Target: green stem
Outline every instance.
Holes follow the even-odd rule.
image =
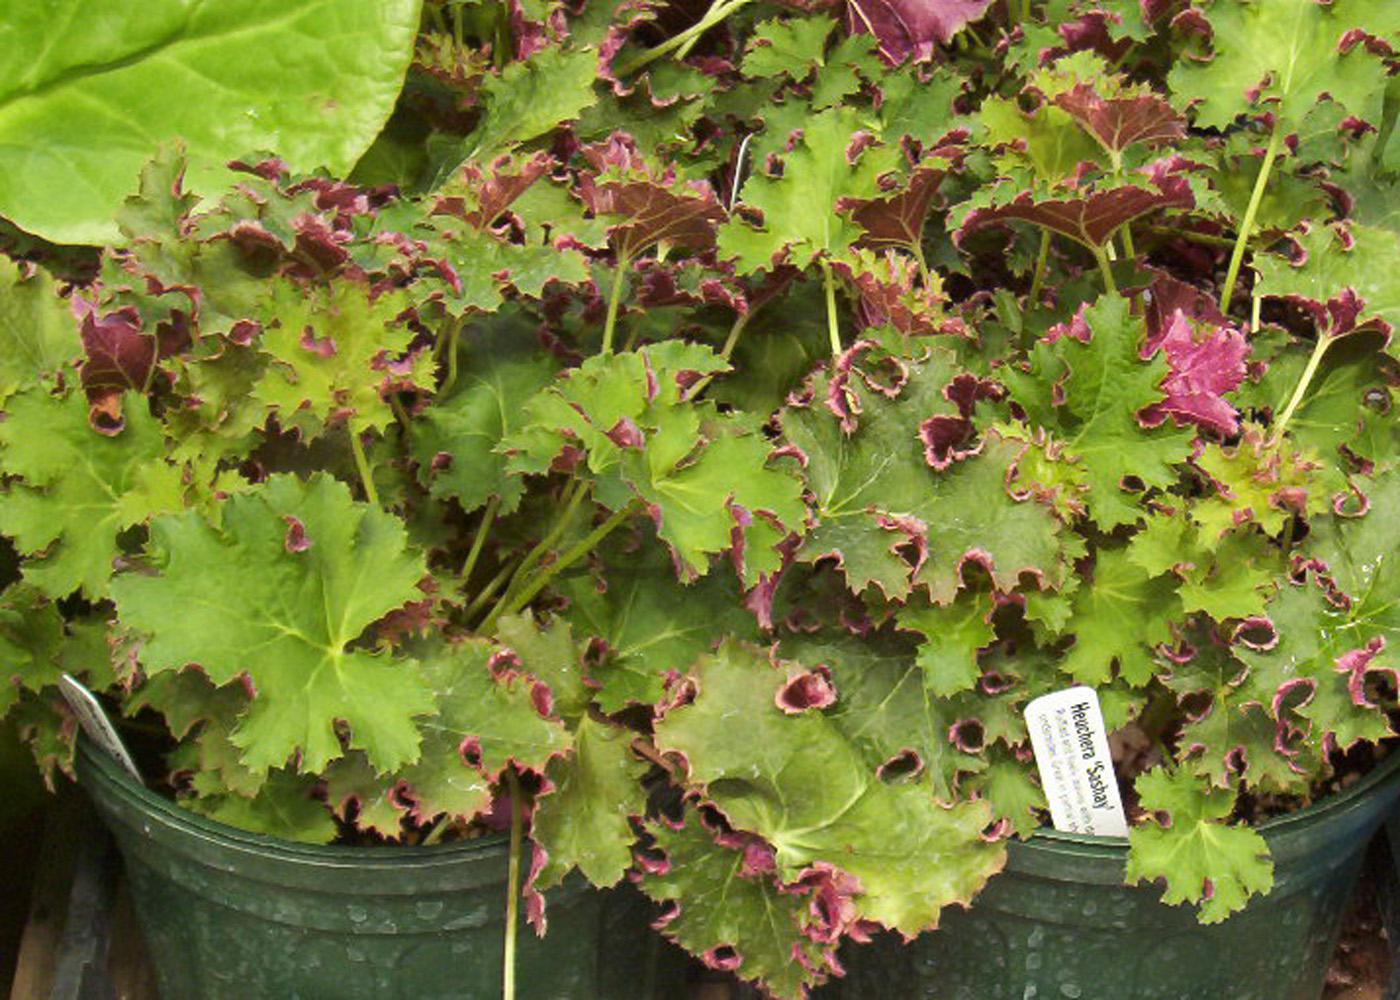
[[[1048,260],[1052,237],[1051,229],[1041,228],[1042,235],[1032,283],[1028,298],[1028,308],[1032,307],[1039,299],[1048,265]]]
[[[1032,17],[1032,0],[1023,0],[1021,22],[1026,23],[1030,21]]]
[[[1093,248],[1093,252],[1104,280],[1106,290],[1109,294],[1118,295],[1118,290],[1106,249],[1102,246]]]
[[[365,453],[359,434],[352,429],[348,428],[352,452],[364,492],[368,502],[375,506],[379,505],[378,495],[374,484],[372,472]]]
[[[1302,401],[1319,368],[1324,355],[1335,338],[1323,333],[1319,338],[1296,387],[1289,401],[1272,430],[1269,442],[1270,446],[1277,444]]]
[[[468,583],[483,550],[486,539],[490,531],[499,508],[500,501],[498,496],[493,495],[488,502],[459,576],[464,586]]]
[[[700,21],[664,42],[639,54],[616,69],[617,75],[624,76],[633,73],[654,61],[688,45],[692,38],[697,38],[735,11],[746,5],[751,0],[716,0]]]
[[[1132,237],[1130,224],[1125,223],[1120,229],[1122,239],[1125,258],[1131,261],[1135,260],[1137,256],[1133,239]]]
[[[834,279],[829,264],[823,260],[821,267],[823,272],[829,337],[833,357],[839,357],[842,351],[835,293]]]
[[[512,575],[517,565],[508,562],[499,569],[497,573],[482,589],[466,608],[463,614],[465,620],[469,621],[476,616],[487,603],[500,589]]]
[[[1265,152],[1264,158],[1233,249],[1221,297],[1221,311],[1228,315],[1231,302],[1243,260],[1253,228],[1274,164],[1279,152],[1283,136],[1280,128],[1275,121]]]
[[[519,781],[513,770],[508,768],[506,774],[511,802],[510,852],[508,863],[508,875],[505,936],[503,952],[503,1000],[516,1000],[515,972],[519,914],[521,851],[523,836],[523,811]]]
[[[920,240],[915,240],[909,244],[910,249],[920,270],[921,285],[926,289],[930,288],[931,272]]]
[[[454,385],[458,375],[458,343],[463,324],[463,320],[454,323],[446,342],[446,349],[448,370],[442,385],[439,389],[439,394],[445,395]]]
[[[636,511],[638,505],[634,502],[619,509],[583,539],[567,551],[557,560],[539,574],[515,596],[502,602],[483,626],[482,631],[488,634],[500,614],[512,614],[521,610],[558,574],[586,556],[614,530]]]
[[[564,510],[549,531],[522,561],[511,576],[503,595],[481,625],[479,631],[490,634],[499,618],[509,612],[517,591],[526,579],[528,574],[545,556],[565,533],[572,522],[579,506],[589,491],[587,487],[581,487],[577,480],[571,480],[560,499]]]
[[[617,266],[609,297],[601,350],[602,354],[607,355],[611,353],[622,292],[623,283],[628,265],[628,261],[618,253]]]
[[[1255,335],[1259,332],[1261,325],[1262,296],[1255,294],[1252,298],[1252,303],[1250,333]]]
[[[1150,225],[1146,228],[1153,233],[1166,236],[1174,236],[1211,246],[1226,248],[1233,248],[1236,241],[1225,237],[1160,225]]]

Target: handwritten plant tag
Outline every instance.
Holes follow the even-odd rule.
[[[1024,714],[1041,780],[1050,808],[1053,825],[1057,831],[1104,836],[1127,837],[1128,827],[1108,746],[1106,729],[1097,694],[1092,688],[1080,686],[1041,696],[1028,704]]]
[[[76,715],[80,724],[90,739],[107,753],[136,780],[143,783],[142,778],[131,757],[100,703],[92,692],[66,672],[60,679],[59,687],[65,699]]]

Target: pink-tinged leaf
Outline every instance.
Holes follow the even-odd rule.
[[[439,200],[434,212],[459,217],[481,230],[491,227],[504,211],[555,164],[550,154],[541,152],[524,161],[507,154],[498,158],[487,167],[473,160],[466,163],[448,189],[448,193]]]
[[[1149,358],[1159,347],[1164,350],[1171,370],[1163,383],[1166,401],[1149,407],[1142,415],[1145,423],[1153,427],[1171,415],[1181,422],[1189,421],[1231,437],[1239,431],[1238,412],[1223,396],[1239,387],[1245,376],[1249,345],[1243,334],[1233,326],[1207,327],[1198,332],[1183,311],[1178,310],[1163,336],[1143,354]]]
[[[891,326],[903,333],[913,335],[943,333],[951,321],[944,311],[945,300],[936,275],[930,284],[923,284],[916,262],[907,255],[890,250],[879,256],[863,249],[852,254],[851,260],[834,263],[834,270],[850,280],[859,293],[857,315],[863,327]]]
[[[1194,207],[1195,199],[1186,178],[1163,169],[1154,169],[1149,176],[1150,187],[1133,184],[1086,192],[1076,197],[1038,198],[1030,192],[1022,192],[1007,203],[975,208],[967,214],[958,233],[958,237],[995,223],[1016,220],[1032,223],[1066,236],[1091,248],[1100,247],[1123,225],[1157,210],[1168,208],[1188,209]]]
[[[143,331],[141,318],[135,308],[127,307],[99,317],[95,309],[85,309],[80,328],[81,338],[86,356],[81,368],[82,382],[90,401],[96,404],[101,400],[129,389],[144,391],[158,355],[158,345],[155,337]]]
[[[608,230],[618,257],[630,261],[648,248],[663,241],[702,252],[715,245],[716,228],[726,215],[707,183],[678,180],[673,167],[659,172],[646,163],[631,136],[615,132],[607,142],[590,145],[581,150],[595,172],[581,176],[577,193],[594,216],[623,219]]]
[[[1185,135],[1185,119],[1163,98],[1154,94],[1107,98],[1100,96],[1094,86],[1088,83],[1082,83],[1056,96],[1053,102],[1072,116],[1108,150],[1118,154],[1136,142],[1155,147],[1181,140]]]
[[[893,247],[908,248],[920,245],[924,225],[941,184],[949,172],[952,162],[947,156],[962,152],[950,146],[934,151],[915,168],[904,186],[888,194],[872,198],[843,197],[837,204],[838,211],[850,214],[867,232],[861,244],[875,248]]]
[[[926,60],[932,56],[936,44],[946,44],[970,22],[980,19],[991,5],[992,0],[847,0],[847,24],[852,33],[870,33],[878,40],[880,53],[893,64],[901,63],[912,56],[917,60]]]

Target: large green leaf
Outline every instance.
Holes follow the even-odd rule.
[[[19,479],[0,500],[0,530],[13,537],[20,551],[29,555],[24,567],[25,578],[56,599],[80,588],[91,599],[106,595],[121,532],[157,514],[181,510],[183,490],[180,471],[165,460],[165,447],[159,423],[150,414],[145,401],[129,395],[124,406],[124,427],[114,435],[99,434],[90,426],[88,405],[80,391],[58,397],[34,388],[8,401],[6,419],[0,423],[0,468]]]
[[[1138,777],[1136,784],[1142,807],[1155,815],[1164,813],[1171,818],[1165,824],[1155,819],[1130,830],[1131,848],[1125,877],[1129,884],[1162,878],[1165,882],[1164,903],[1199,902],[1201,923],[1217,923],[1243,907],[1251,894],[1269,892],[1273,885],[1273,867],[1266,842],[1259,833],[1244,826],[1225,823],[1235,807],[1235,791],[1208,787],[1205,782],[1184,771],[1171,772],[1159,767]]]
[[[228,186],[227,160],[268,149],[302,172],[325,167],[340,175],[347,173],[387,119],[399,91],[417,31],[420,0],[150,0],[136,4],[120,0],[0,1],[0,212],[24,228],[60,243],[103,242],[118,237],[113,215],[125,195],[135,189],[139,169],[163,142],[182,140],[191,154],[186,183],[206,195]]]
[[[1340,0],[1325,4],[1310,0],[1216,0],[1205,9],[1213,33],[1214,58],[1178,60],[1170,75],[1170,87],[1179,98],[1197,102],[1196,121],[1201,126],[1225,128],[1240,114],[1269,110],[1278,116],[1282,128],[1294,130],[1326,94],[1363,121],[1378,121],[1385,84],[1385,66],[1364,44],[1342,45],[1348,32],[1368,32],[1393,42],[1399,28],[1392,0]]]
[[[306,771],[315,772],[343,753],[336,723],[348,724],[350,746],[365,750],[374,766],[387,771],[418,757],[420,734],[413,718],[433,711],[433,698],[416,661],[392,658],[353,646],[368,625],[422,594],[416,585],[426,572],[422,555],[408,549],[404,526],[395,516],[353,501],[345,485],[321,474],[305,484],[290,476],[277,476],[247,492],[230,496],[222,508],[222,527],[215,528],[194,511],[160,518],[151,527],[151,553],[159,573],[126,573],[112,582],[120,623],[146,636],[140,659],[151,675],[197,663],[217,685],[246,675],[257,694],[231,737],[253,770],[279,767],[299,750]]]
[[[68,303],[57,295],[57,284],[46,272],[0,257],[0,405],[14,392],[35,384],[41,377],[55,372],[83,353]]]
[[[773,846],[779,876],[791,882],[816,865],[830,865],[857,877],[861,889],[852,900],[860,916],[911,936],[935,926],[943,906],[967,902],[1004,863],[1004,846],[985,841],[980,834],[993,816],[984,801],[941,806],[924,782],[885,782],[835,722],[815,708],[789,715],[775,703],[789,677],[757,649],[729,642],[714,655],[704,658],[690,671],[699,692],[691,704],[669,711],[657,726],[656,742],[663,751],[680,753],[688,764],[689,776],[737,828],[758,834]],[[735,719],[747,720],[742,730],[735,730]]]

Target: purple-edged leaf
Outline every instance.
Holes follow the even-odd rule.
[[[849,587],[857,594],[873,584],[891,599],[903,599],[914,586],[926,587],[935,603],[950,602],[960,585],[962,565],[971,561],[986,566],[999,590],[1015,589],[1023,572],[1057,585],[1066,575],[1059,524],[1053,513],[1037,502],[1014,500],[1007,482],[1023,448],[991,431],[979,442],[965,440],[956,452],[933,447],[941,442],[922,432],[931,419],[966,420],[963,410],[951,399],[952,369],[944,354],[932,354],[926,364],[887,359],[897,375],[892,383],[880,362],[858,364],[868,344],[847,352],[834,379],[814,383],[823,399],[783,409],[780,420],[787,441],[802,458],[804,476],[817,502],[817,523],[799,550],[798,559],[814,562],[833,558],[842,568]]]
[[[690,676],[698,691],[693,702],[670,710],[657,725],[657,748],[681,756],[698,791],[720,809],[735,828],[757,834],[773,846],[777,876],[788,883],[835,869],[850,875],[843,893],[851,905],[848,919],[870,920],[910,936],[935,927],[944,906],[967,902],[1004,863],[1004,847],[980,836],[992,815],[985,802],[964,802],[950,807],[938,804],[922,782],[889,783],[879,777],[840,728],[818,708],[788,715],[775,701],[790,674],[754,648],[729,642],[691,668]],[[741,737],[733,727],[736,717],[747,720]]]
[[[1091,84],[1083,83],[1055,96],[1054,103],[1068,113],[1112,154],[1120,154],[1130,146],[1139,143],[1151,147],[1173,143],[1185,138],[1185,119],[1163,98],[1154,94],[1105,97]]]
[[[632,862],[632,846],[636,838],[632,820],[646,812],[646,791],[641,782],[649,768],[629,750],[635,733],[583,716],[574,734],[572,754],[551,760],[545,773],[553,790],[537,799],[531,833],[536,848],[531,886],[540,892],[560,883],[575,867],[595,886],[611,886],[620,880]]]
[[[1000,202],[998,197],[1015,186],[1006,184],[988,189],[962,209],[962,219],[958,237],[996,223],[1017,220],[1040,226],[1070,238],[1092,249],[1100,247],[1122,226],[1155,211],[1168,208],[1188,209],[1195,206],[1195,198],[1185,178],[1163,170],[1156,170],[1148,177],[1146,184],[1129,183],[1088,191],[1078,196],[1041,196],[1015,188],[1010,201]]]
[[[847,0],[846,21],[852,33],[869,32],[878,40],[880,53],[893,63],[898,64],[911,57],[917,60],[926,60],[932,56],[935,45],[945,45],[969,23],[982,18],[992,4],[992,0]]]
[[[1400,326],[1400,234],[1393,230],[1357,224],[1343,230],[1319,225],[1297,239],[1301,252],[1293,263],[1276,256],[1259,256],[1254,263],[1259,272],[1259,294],[1287,298],[1306,309],[1314,318],[1320,334],[1341,335],[1373,321],[1393,340],[1393,331]]]
[[[877,248],[889,246],[907,249],[921,247],[924,226],[942,181],[948,175],[952,162],[936,150],[915,166],[902,187],[876,197],[847,197],[838,201],[838,209],[851,215],[867,233],[861,243]]]
[[[673,167],[659,172],[648,165],[630,136],[616,132],[607,142],[591,145],[581,151],[595,172],[581,176],[577,193],[593,215],[610,220],[609,238],[620,261],[629,261],[659,242],[704,252],[714,246],[716,228],[727,216],[707,183],[678,180]]]
[[[654,900],[667,905],[660,924],[661,932],[709,965],[761,984],[780,1000],[805,1000],[808,987],[822,983],[833,969],[829,945],[811,932],[813,901],[808,893],[778,884],[773,877],[770,848],[754,838],[726,837],[707,828],[699,813],[687,807],[682,824],[653,821],[647,824],[659,857],[649,856],[641,862],[640,889]]]
[[[383,775],[374,768],[362,752],[355,751],[345,757],[331,763],[325,774],[327,804],[342,821],[352,822],[355,828],[390,840],[397,840],[401,835],[405,809],[397,795],[398,781],[395,775]]]
[[[1345,487],[1338,469],[1321,462],[1318,458],[1296,447],[1289,438],[1272,444],[1267,433],[1257,425],[1245,423],[1242,436],[1234,445],[1206,444],[1192,456],[1192,463],[1209,477],[1217,495],[1203,498],[1192,506],[1191,516],[1204,527],[1208,539],[1217,539],[1225,531],[1245,522],[1258,523],[1269,535],[1278,535],[1292,515],[1306,516],[1326,510],[1333,493]]]
[[[1226,822],[1235,809],[1236,793],[1232,790],[1211,788],[1200,779],[1184,771],[1171,772],[1159,767],[1138,777],[1135,784],[1142,806],[1155,818],[1130,830],[1130,851],[1125,880],[1130,884],[1161,879],[1167,884],[1162,899],[1166,904],[1199,903],[1201,923],[1216,924],[1245,905],[1250,895],[1268,893],[1275,882],[1267,842],[1258,832],[1243,825],[1230,825]],[[1165,822],[1154,817],[1160,814],[1170,818]]]

